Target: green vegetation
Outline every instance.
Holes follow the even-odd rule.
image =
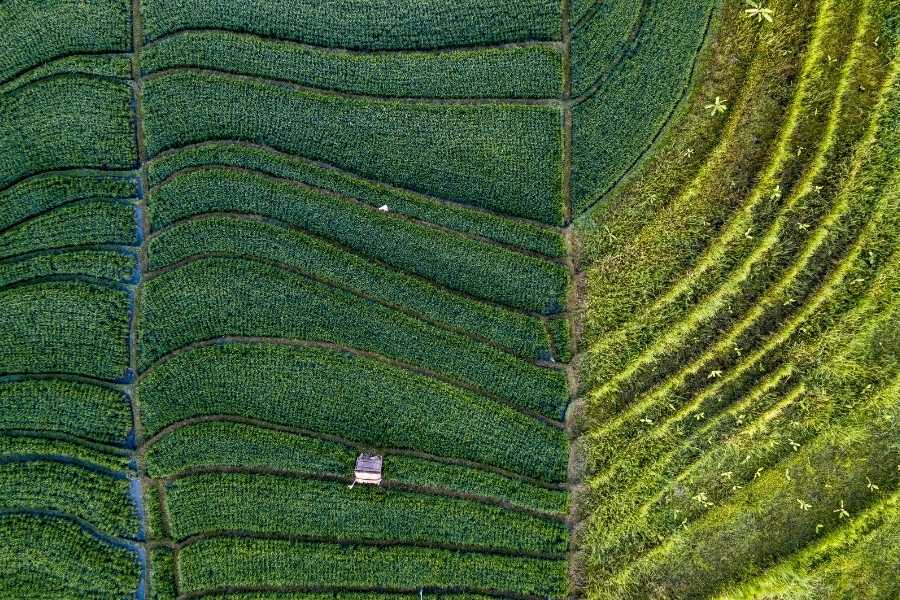
[[[193,257],[211,254],[237,257],[246,256],[273,261],[285,268],[296,270],[310,278],[414,315],[423,320],[488,339],[510,351],[531,358],[547,358],[550,354],[549,340],[540,319],[504,309],[495,305],[474,301],[418,278],[387,268],[299,230],[262,222],[254,218],[244,219],[212,217],[175,224],[151,239],[149,246],[149,265],[152,270],[161,269]]]
[[[126,0],[94,0],[90,2],[80,2],[76,0],[61,0],[53,2],[44,2],[37,0],[7,0],[0,11],[0,30],[3,34],[0,44],[0,83],[8,80],[47,61],[72,55],[86,55],[129,50],[128,26],[129,6]]]
[[[151,157],[166,150],[213,139],[241,140],[266,144],[278,150],[329,163],[357,174],[447,199],[554,224],[562,222],[560,163],[561,146],[559,107],[506,104],[448,104],[350,99],[331,94],[297,90],[236,76],[178,71],[144,81],[144,107],[147,150]],[[318,124],[312,129],[306,126],[309,122]]]
[[[566,562],[537,559],[408,547],[378,547],[320,544],[308,544],[286,541],[231,538],[219,538],[200,541],[183,548],[179,554],[181,591],[189,593],[228,587],[289,586],[326,588],[374,588],[403,589],[511,591],[536,596],[564,596],[566,588],[565,573]]]
[[[462,98],[548,98],[560,96],[562,84],[561,54],[558,48],[549,46],[467,49],[439,53],[423,52],[372,53],[341,51],[295,44],[225,31],[187,31],[146,47],[141,59],[142,73],[147,74],[162,70],[185,67],[202,68],[287,81],[319,89],[387,97]]]
[[[122,377],[128,365],[126,342],[127,330],[127,293],[75,282],[53,282],[16,287],[0,291],[0,313],[4,314],[4,326],[0,331],[0,363],[5,373],[64,373],[91,376],[109,380],[116,380]]]
[[[151,185],[158,185],[182,170],[204,166],[216,165],[238,167],[277,177],[289,179],[360,201],[376,208],[387,205],[392,212],[464,233],[480,236],[511,246],[558,258],[565,256],[566,248],[562,232],[554,228],[525,220],[507,218],[492,212],[442,201],[377,182],[367,180],[313,161],[287,155],[262,147],[234,142],[209,142],[163,154],[151,161],[148,167],[148,177]]]
[[[300,41],[316,46],[343,48],[387,49],[433,48],[537,40],[558,39],[560,34],[560,3],[549,0],[461,0],[450,5],[437,0],[340,0],[324,5],[317,0],[265,0],[249,4],[218,0],[141,0],[141,11],[144,21],[145,42],[168,33],[192,28],[242,31],[249,30],[257,34]]]
[[[0,259],[44,249],[51,249],[90,244],[105,244],[130,245],[136,242],[135,230],[136,226],[135,209],[133,205],[123,202],[96,201],[68,205],[33,218],[20,224],[0,235]]]
[[[73,517],[89,524],[101,532],[115,537],[135,539],[138,532],[138,525],[133,508],[128,501],[128,481],[123,477],[114,477],[110,474],[95,472],[86,467],[43,461],[0,463],[0,513],[23,511],[51,512]]]
[[[146,369],[169,353],[195,342],[226,336],[244,336],[293,339],[336,344],[354,351],[371,352],[487,390],[513,405],[557,418],[561,417],[567,400],[565,379],[561,371],[538,367],[464,336],[439,330],[418,320],[284,270],[251,261],[226,258],[211,258],[194,262],[146,282],[140,316],[141,368]],[[273,305],[268,300],[277,297],[279,302]]]
[[[46,277],[85,276],[101,279],[106,279],[112,282],[125,283],[133,278],[136,267],[135,255],[115,250],[75,250],[35,255],[11,261],[0,261],[0,288],[24,281]]]
[[[95,538],[73,523],[57,518],[17,515],[1,515],[0,520],[0,536],[4,541],[0,546],[0,596],[37,600],[50,597],[62,600],[80,600],[87,597],[122,598],[131,596],[139,582],[139,566],[135,553],[131,550],[110,545]]]
[[[208,531],[236,531],[254,534],[275,533],[324,537],[345,542],[365,540],[425,544],[444,544],[522,552],[565,553],[568,534],[564,524],[504,510],[500,507],[429,495],[395,491],[384,491],[363,486],[348,493],[346,483],[269,475],[211,474],[191,476],[166,483],[166,506],[170,515],[173,538],[179,540]]]
[[[647,150],[684,94],[698,49],[703,40],[713,1],[677,0],[664,4],[651,3],[643,18],[633,51],[629,51],[621,64],[607,76],[603,76],[603,54],[599,61],[591,56],[572,59],[577,68],[575,81],[582,87],[579,71],[589,74],[588,79],[594,80],[601,76],[600,86],[594,93],[590,87],[588,95],[573,108],[572,194],[575,211],[581,212],[603,197]],[[605,37],[619,32],[602,32],[599,36],[601,49],[606,43]]]
[[[130,110],[130,88],[124,84],[77,75],[68,75],[33,83],[0,96],[0,112],[4,117],[0,124],[0,190],[26,177],[52,170],[80,167],[127,169],[133,165],[135,158]],[[24,154],[20,149],[28,147],[30,152]]]
[[[169,424],[198,415],[222,414],[248,417],[343,437],[369,446],[423,451],[431,454],[480,462],[549,481],[561,481],[566,474],[565,433],[505,406],[426,377],[363,358],[320,349],[279,346],[227,344],[193,350],[174,357],[145,374],[139,386],[145,435],[152,435]],[[320,377],[323,370],[334,374],[328,378]]]
[[[253,172],[211,167],[183,173],[162,187],[154,194],[150,207],[154,231],[188,218],[213,212],[236,212],[273,218],[325,238],[402,270],[420,275],[444,286],[517,308],[548,314],[559,312],[564,304],[568,283],[567,273],[561,265],[514,252],[502,247],[457,235],[376,210],[347,198],[339,197],[286,180],[270,178]]]

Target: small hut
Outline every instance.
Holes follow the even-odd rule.
[[[351,487],[357,483],[375,485],[380,485],[382,480],[382,472],[383,460],[382,456],[365,453],[361,453],[357,459],[354,472],[354,481]]]

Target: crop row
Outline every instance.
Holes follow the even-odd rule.
[[[449,4],[439,0],[340,0],[324,4],[316,0],[263,0],[252,3],[236,3],[229,0],[141,0],[145,42],[169,33],[189,29],[223,29],[233,31],[249,31],[261,35],[295,40],[318,46],[369,49],[425,49],[472,45],[484,45],[535,40],[560,39],[560,10],[558,0],[462,0]]]
[[[136,555],[132,550],[109,545],[93,537],[75,524],[59,518],[12,515],[0,515],[0,578],[0,597],[13,598],[54,598],[69,600],[88,598],[130,598],[139,584],[140,569]]]
[[[149,585],[150,591],[150,597],[154,600],[177,600],[175,560],[173,549],[165,546],[157,546],[149,549],[150,577]]]
[[[661,551],[653,552],[634,562],[617,584],[642,589],[683,589],[686,585],[698,595],[711,593],[730,580],[747,577],[771,565],[774,560],[808,544],[818,536],[817,523],[827,529],[838,526],[844,517],[839,511],[858,512],[881,495],[867,487],[867,481],[885,490],[894,490],[898,483],[896,447],[890,448],[898,432],[890,420],[898,418],[896,402],[888,412],[862,410],[855,414],[855,424],[825,432],[812,444],[799,450],[790,461],[781,465],[786,470],[766,472],[705,518],[699,520],[685,532],[671,539]],[[701,549],[706,560],[688,562],[686,548]],[[852,457],[853,468],[849,473],[846,464],[836,463],[835,457]],[[744,540],[735,553],[734,539]],[[809,504],[807,508],[799,507],[798,499]]]
[[[635,53],[627,57],[596,93],[573,109],[573,158],[572,177],[573,199],[576,212],[582,211],[611,188],[647,149],[682,96],[714,3],[709,0],[676,0],[663,6],[655,3],[648,9],[638,38]]]
[[[0,463],[0,512],[23,511],[50,511],[71,516],[84,521],[110,536],[134,539],[138,536],[139,527],[134,507],[128,498],[129,482],[125,477],[114,477],[78,465],[55,462],[36,462]]]
[[[625,53],[634,53],[635,49],[630,47],[634,41],[632,37],[639,31],[640,20],[645,2],[634,0],[614,0],[601,2],[592,18],[584,22],[572,32],[572,47],[571,51],[572,69],[572,92],[575,97],[585,93],[602,78],[610,75],[617,62],[625,57]]]
[[[461,335],[440,330],[428,324],[345,292],[278,268],[247,260],[231,258],[210,258],[193,262],[148,281],[144,286],[139,316],[140,368],[145,370],[167,354],[194,342],[229,336],[288,338],[335,344],[375,353],[488,390],[515,406],[561,420],[568,400],[567,384],[562,370],[541,367]]]
[[[55,77],[65,74],[73,74],[106,78],[128,79],[131,75],[131,60],[127,53],[118,54],[84,55],[77,55],[67,56],[50,61],[32,69],[0,85],[0,94],[8,94],[19,88],[43,79]]]
[[[0,362],[5,373],[27,373],[62,372],[115,380],[123,376],[128,365],[126,341],[128,326],[128,296],[125,292],[92,286],[75,282],[57,282],[31,285],[0,291],[0,314],[4,315],[4,326],[0,331]]]
[[[214,139],[242,140],[269,145],[278,150],[325,162],[370,178],[460,202],[554,224],[562,222],[563,206],[561,191],[561,110],[555,107],[504,104],[452,105],[426,102],[372,101],[298,90],[228,75],[178,71],[145,80],[143,100],[147,149],[150,157],[173,148]]]
[[[21,87],[0,97],[0,112],[4,117],[0,124],[0,189],[18,180],[48,170],[76,167],[127,169],[133,165],[135,158],[130,108],[131,90],[128,85],[77,75],[66,75]]]
[[[62,433],[99,442],[121,446],[125,444],[132,427],[132,417],[128,401],[121,392],[94,385],[50,379],[26,380],[0,382],[0,430],[21,430]]]
[[[524,357],[548,359],[550,355],[549,341],[540,319],[469,299],[423,280],[382,266],[301,231],[262,222],[256,219],[213,217],[176,224],[152,239],[149,245],[149,265],[152,270],[163,268],[193,256],[209,253],[257,257],[280,263],[322,281],[347,289],[360,296],[411,312],[418,316],[493,342]]]
[[[5,32],[0,44],[0,83],[26,70],[52,59],[72,54],[109,52],[128,49],[130,44],[128,19],[129,7],[127,0],[99,0],[86,3],[75,0],[63,0],[52,2],[36,2],[32,0],[10,0],[5,2],[0,17],[0,31]]]
[[[439,53],[421,52],[371,53],[338,51],[306,46],[224,31],[188,31],[166,39],[144,49],[140,58],[142,74],[147,74],[175,67],[198,67],[282,80],[321,89],[389,97],[463,98],[559,98],[562,87],[562,60],[560,48],[550,46],[538,46],[467,49]]]
[[[263,592],[229,593],[228,597],[237,600],[335,600],[336,596],[344,600],[409,600],[413,598],[419,598],[419,591],[412,591],[405,593],[368,592],[347,592],[321,593],[306,592],[287,593],[280,591],[278,592]],[[495,596],[473,594],[460,594],[440,593],[441,600],[487,600]],[[426,593],[430,596],[435,596],[431,593]]]
[[[559,312],[564,305],[569,282],[568,274],[562,265],[519,254],[498,246],[433,229],[325,192],[298,185],[288,180],[276,180],[257,173],[211,167],[182,174],[156,190],[150,197],[150,213],[154,231],[180,220],[211,212],[230,211],[272,217],[408,272],[416,274],[447,287],[510,306],[547,314]]]
[[[232,538],[221,538],[201,541],[183,548],[179,554],[181,593],[190,593],[221,588],[260,587],[364,588],[415,590],[425,588],[435,591],[482,590],[542,597],[563,598],[566,593],[566,561],[514,557],[406,547],[371,547]]]
[[[29,179],[0,192],[0,231],[4,231],[24,220],[67,203],[85,199],[118,198],[131,198],[136,196],[136,188],[133,180],[121,178],[105,177],[92,173],[71,173],[61,174],[53,173]]]
[[[26,458],[30,460],[38,459],[69,464],[79,464],[94,468],[98,467],[107,471],[116,471],[124,473],[128,470],[130,457],[123,453],[115,453],[108,450],[101,450],[81,443],[44,437],[44,431],[27,434],[17,433],[12,434],[0,431],[0,463],[15,462]]]
[[[887,582],[887,587],[882,587],[884,574],[889,573],[900,558],[897,545],[889,542],[900,538],[900,511],[898,507],[899,492],[895,492],[819,542],[760,574],[755,578],[726,590],[717,599],[733,598],[737,599],[750,598],[761,593],[773,597],[800,597],[809,584],[833,597],[887,597],[900,595],[900,581]],[[803,573],[805,577],[796,577],[794,573]]]
[[[0,289],[9,285],[26,280],[52,276],[72,276],[81,275],[101,279],[106,279],[114,282],[125,283],[133,279],[136,266],[136,259],[134,254],[113,250],[76,250],[67,252],[33,256],[22,260],[0,263]]]
[[[198,415],[229,415],[242,416],[339,436],[376,447],[413,450],[488,464],[549,481],[564,481],[568,459],[565,433],[497,403],[442,383],[366,359],[342,353],[310,348],[232,344],[203,348],[178,355],[152,369],[139,383],[145,434],[151,436],[167,425]]]
[[[233,422],[211,421],[177,429],[156,442],[144,452],[147,474],[155,479],[170,476],[187,469],[229,465],[260,469],[270,468],[278,470],[349,477],[352,473],[357,448],[334,442]],[[388,453],[385,457],[384,474],[385,480],[412,486],[431,488],[506,501],[518,506],[547,512],[564,513],[567,507],[567,496],[565,491],[547,489],[485,470]]]
[[[278,153],[262,147],[228,142],[211,142],[178,150],[156,157],[148,164],[148,176],[151,187],[157,185],[181,170],[193,167],[219,165],[245,168],[276,177],[289,179],[361,201],[375,207],[388,206],[390,211],[468,234],[480,236],[508,245],[558,258],[566,256],[566,245],[562,233],[555,229],[519,219],[509,219],[497,214],[463,205],[443,202],[418,194],[364,179],[310,160]]]
[[[127,202],[108,201],[100,200],[69,205],[41,215],[22,223],[0,235],[0,258],[23,254],[39,250],[60,248],[68,246],[92,244],[106,244],[131,245],[135,244],[137,223],[135,207]]]
[[[687,248],[704,246],[711,233],[700,228],[682,228],[685,238],[694,240],[682,250],[673,248],[662,233],[671,226],[673,218],[708,222],[715,218],[705,211],[721,209],[693,201],[693,192],[680,199],[663,226],[661,221],[648,230],[642,246],[645,256],[666,256],[666,265],[653,266],[655,283],[643,286],[642,294],[660,293],[669,278],[675,284],[626,329],[607,336],[596,349],[609,357],[595,367],[592,376],[606,380],[635,358],[641,348],[672,355],[676,348],[682,348],[677,361],[682,362],[703,346],[695,343],[698,335],[709,336],[722,329],[724,322],[749,309],[765,288],[778,279],[792,263],[792,252],[800,252],[836,194],[834,173],[842,173],[866,125],[865,115],[852,110],[847,115],[842,111],[843,87],[839,70],[821,71],[803,80],[790,113],[792,121],[786,124],[767,172],[781,174],[778,182],[768,175],[751,191],[742,209],[698,260],[695,252],[687,253]],[[825,38],[850,46],[837,30]],[[690,333],[694,350],[684,350],[685,331]],[[834,26],[852,33],[854,29],[836,18]],[[660,349],[654,348],[652,342],[668,330]],[[808,68],[815,68],[819,54],[806,60]],[[653,373],[659,376],[666,372],[657,360]],[[645,369],[635,362],[626,373]],[[706,298],[701,309],[691,308],[701,298]],[[671,322],[684,319],[677,327],[671,328]],[[805,147],[807,151],[797,153],[793,147]],[[692,262],[696,262],[687,273],[681,272]],[[810,101],[806,94],[812,94],[817,100]],[[826,36],[824,26],[817,35]],[[676,211],[684,216],[672,217]]]
[[[421,544],[450,544],[516,552],[565,553],[568,535],[565,524],[554,522],[488,505],[457,499],[363,486],[349,490],[346,483],[270,475],[228,473],[190,476],[166,483],[166,502],[174,540],[180,540],[206,532],[237,531],[255,534],[286,534],[349,542],[364,540]]]

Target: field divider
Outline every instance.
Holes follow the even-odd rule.
[[[211,28],[180,28],[168,32],[144,43],[141,48],[149,49],[170,38],[177,37],[186,33],[226,33],[252,40],[257,40],[282,43],[296,47],[316,51],[327,51],[337,53],[355,55],[389,55],[409,53],[414,54],[441,54],[449,52],[518,49],[534,47],[541,47],[562,48],[562,42],[557,40],[530,40],[492,44],[481,44],[450,46],[416,49],[355,49],[317,45],[288,38],[283,38],[227,29]]]
[[[0,429],[0,436],[25,438],[64,442],[82,446],[89,449],[119,457],[130,457],[132,453],[124,441],[122,446],[117,446],[96,440],[82,437],[63,432],[48,430],[17,428],[12,429]]]
[[[24,82],[20,85],[10,90],[6,90],[1,93],[7,96],[14,96],[26,89],[40,84],[69,78],[86,79],[98,81],[105,81],[122,85],[123,87],[127,87],[130,83],[130,78],[111,75],[81,72],[57,72],[49,74]]]
[[[257,169],[242,167],[226,164],[209,164],[179,169],[151,187],[151,193],[157,192],[161,187],[180,176],[200,172],[221,170],[239,173],[246,173],[263,178],[269,181],[287,184],[308,191],[325,195],[340,200],[352,203],[374,212],[379,212],[379,208],[358,198],[306,183],[302,181],[286,177],[276,176]],[[530,257],[547,262],[561,265],[565,264],[565,259],[550,256],[478,234],[461,231],[402,213],[398,212],[390,212],[388,216],[441,232],[449,237],[458,237],[465,238],[504,249],[514,253]],[[496,217],[500,213],[491,213]]]
[[[432,195],[368,177],[344,169],[334,164],[283,151],[268,145],[250,141],[223,138],[206,140],[161,151],[149,159],[149,166],[160,159],[166,158],[187,150],[200,149],[213,144],[226,144],[265,152],[286,159],[299,161],[348,178],[352,178],[392,193],[413,196],[417,198],[450,207],[502,218],[507,220],[554,232],[562,232],[564,228],[544,222],[515,215],[510,215],[467,203]],[[169,177],[153,184],[151,191],[155,189]]]
[[[562,483],[553,483],[530,477],[492,465],[458,458],[441,456],[414,450],[391,448],[374,448],[369,444],[358,442],[339,436],[276,423],[255,418],[224,414],[195,416],[171,423],[145,439],[139,450],[145,455],[147,449],[176,430],[207,422],[229,422],[255,426],[264,429],[337,443],[357,451],[375,451],[384,455],[402,456],[469,468],[492,473],[514,480],[520,481],[549,490],[566,490],[566,485]]]
[[[77,467],[96,474],[118,480],[123,480],[127,479],[127,472],[116,470],[102,465],[96,464],[80,458],[74,458],[66,455],[40,454],[31,453],[23,454],[8,454],[0,454],[0,465],[14,465],[34,463],[51,463]]]
[[[382,96],[342,91],[306,85],[287,80],[251,75],[210,67],[171,67],[156,71],[143,77],[144,81],[150,81],[173,74],[185,72],[196,75],[220,77],[239,81],[266,85],[309,94],[376,103],[397,103],[470,106],[475,105],[516,105],[561,108],[562,102],[557,98],[489,98],[485,97],[463,98],[411,97]]]

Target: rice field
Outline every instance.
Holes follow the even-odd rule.
[[[900,481],[900,317],[897,304],[900,131],[897,7],[895,0],[482,0],[334,0],[7,0],[0,4],[0,543],[0,598],[73,599],[398,600],[440,596],[446,600],[894,598],[900,595],[897,492]],[[361,453],[384,458],[378,486],[355,482]]]

